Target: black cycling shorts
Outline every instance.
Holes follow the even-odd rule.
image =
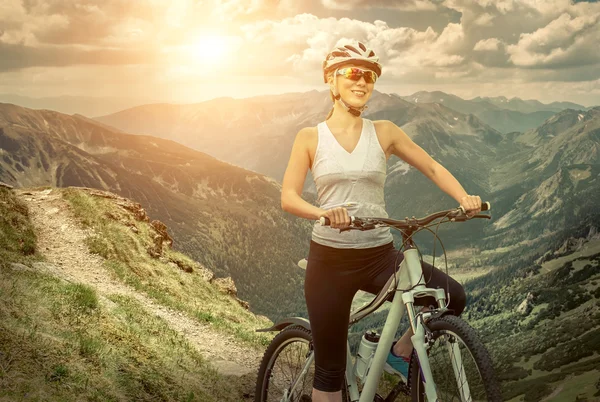
[[[347,336],[351,303],[357,291],[361,290],[375,294],[379,293],[395,270],[395,266],[403,260],[403,254],[394,248],[393,243],[366,249],[342,249],[325,246],[311,241],[305,280],[305,295],[313,339],[316,367],[313,387],[319,391],[334,392],[341,390],[346,366]],[[429,288],[445,288],[449,302],[448,308],[453,309],[456,315],[460,315],[465,306],[466,298],[462,285],[438,269],[427,263],[422,263],[424,278]],[[415,305],[438,305],[433,297],[415,299]]]

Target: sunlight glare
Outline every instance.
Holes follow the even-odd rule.
[[[219,65],[224,62],[230,47],[226,37],[213,35],[214,36],[202,36],[194,43],[190,47],[191,54],[190,55],[194,61],[205,67],[213,67]]]

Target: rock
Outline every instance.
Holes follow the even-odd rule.
[[[149,218],[146,214],[145,210],[141,206],[141,204],[119,196],[113,193],[106,191],[95,189],[89,188],[85,188],[74,187],[91,195],[114,200],[116,204],[127,210],[133,214],[136,220],[140,221],[144,221],[148,222]]]
[[[199,263],[198,272],[202,278],[203,279],[209,282],[211,282],[214,278],[214,273],[203,265]]]
[[[223,375],[240,377],[247,374],[253,374],[254,370],[246,367],[241,366],[234,362],[222,360],[217,360],[212,362],[213,365],[218,372]]]
[[[148,222],[149,218],[144,210],[139,203],[136,203],[126,199],[122,199],[117,201],[117,205],[118,205],[131,212],[134,216],[136,220]]]
[[[120,218],[112,213],[110,212],[106,212],[104,215],[108,218],[115,221],[120,221]]]
[[[591,226],[588,235],[586,236],[586,240],[588,241],[598,239],[600,239],[600,234],[595,226]]]
[[[568,254],[581,249],[586,242],[587,242],[585,238],[568,238],[561,246],[559,249],[554,252],[554,256],[560,256]]]
[[[148,247],[147,251],[150,256],[154,258],[158,258],[162,256],[162,247],[163,237],[158,234],[154,236],[153,241],[154,244],[152,246]]]
[[[535,263],[539,265],[554,258],[553,254],[551,250],[547,250],[542,256],[535,260]]]
[[[532,310],[533,308],[533,304],[534,296],[531,292],[529,293],[528,293],[526,297],[516,309],[517,312],[525,316],[529,314]]]
[[[11,269],[15,271],[33,271],[33,269],[28,266],[25,265],[20,263],[11,263],[10,266]]]
[[[173,244],[173,240],[167,231],[167,226],[163,223],[158,220],[153,220],[150,224],[155,230],[158,234],[162,236],[164,242],[170,246],[171,248]]]
[[[170,265],[171,263],[174,265],[185,272],[189,273],[194,272],[194,266],[189,263],[185,261],[179,260],[171,260]]]
[[[40,262],[36,262],[32,264],[34,269],[37,271],[46,273],[50,273],[56,275],[61,270],[55,265],[50,263]]]
[[[249,311],[250,309],[250,307],[249,302],[242,300],[236,297],[236,301],[245,309]]]
[[[216,286],[221,293],[228,294],[233,296],[237,296],[237,289],[233,280],[230,276],[225,278],[217,278],[212,280],[211,283]]]
[[[221,278],[211,279],[210,282],[222,293],[232,296],[241,306],[247,310],[249,310],[250,306],[248,302],[240,299],[237,296],[237,289],[233,280],[230,276],[225,278]]]

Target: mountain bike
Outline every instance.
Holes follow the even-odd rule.
[[[341,399],[346,402],[392,402],[401,394],[408,395],[414,401],[501,401],[501,392],[489,354],[473,328],[447,308],[445,290],[426,287],[418,250],[413,240],[414,234],[422,230],[428,230],[438,236],[429,228],[448,222],[461,222],[475,218],[492,218],[487,214],[479,214],[468,218],[463,207],[434,213],[419,219],[413,217],[402,220],[368,217],[351,217],[351,225],[340,230],[369,230],[379,227],[390,227],[402,233],[404,258],[377,296],[367,304],[352,311],[349,322],[350,326],[377,310],[393,292],[394,296],[381,334],[369,330],[364,336],[354,359],[348,342],[345,379]],[[255,402],[311,402],[314,361],[310,324],[306,318],[292,317],[283,320],[268,328],[258,329],[256,332],[279,331],[265,351],[258,373],[255,396]],[[414,335],[410,338],[414,348],[410,361],[408,378],[398,375],[398,382],[385,398],[377,392],[379,382],[387,365],[386,360],[402,316],[406,310]],[[429,296],[434,297],[438,305],[417,311],[414,305],[415,299]],[[490,211],[490,203],[483,203],[482,211]],[[321,218],[321,224],[328,224],[327,218]]]

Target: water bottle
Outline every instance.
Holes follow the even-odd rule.
[[[375,330],[369,330],[363,335],[358,349],[354,370],[355,375],[362,381],[366,378],[374,355],[379,342],[380,336]]]

